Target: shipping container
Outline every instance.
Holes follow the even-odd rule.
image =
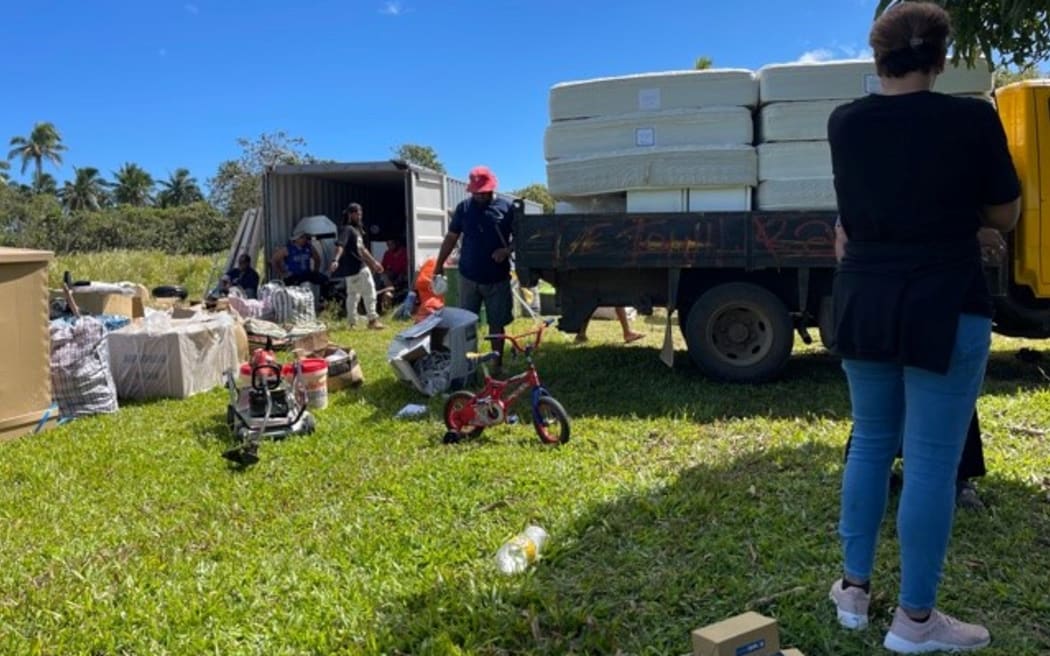
[[[325,216],[337,225],[342,222],[342,211],[352,202],[362,204],[366,236],[372,254],[380,259],[387,239],[400,238],[409,247],[409,269],[415,272],[427,257],[436,256],[447,229],[451,213],[459,202],[467,197],[466,182],[405,162],[392,160],[388,161],[275,166],[265,174],[263,184],[263,222],[267,270],[271,253],[286,243],[294,227],[305,217]],[[321,244],[325,268],[334,249],[334,233],[314,235]],[[542,205],[525,200],[525,214],[543,213]],[[503,198],[514,199],[510,195],[499,193]]]

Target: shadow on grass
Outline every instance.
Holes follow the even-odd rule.
[[[826,597],[828,585],[838,575],[840,560],[836,531],[841,450],[811,442],[799,448],[771,450],[745,455],[725,467],[698,465],[684,471],[670,485],[641,494],[630,494],[593,507],[567,526],[549,527],[553,537],[541,563],[526,574],[510,578],[491,573],[443,572],[439,584],[384,607],[376,629],[376,654],[475,654],[680,654],[689,651],[689,631],[750,609],[778,618],[783,645],[800,647],[806,654],[877,654],[894,605],[899,573],[891,519],[886,522],[877,570],[882,574],[873,602],[873,629],[855,634],[839,630]],[[1050,651],[1050,637],[1041,622],[1050,608],[1043,593],[1048,583],[1050,516],[1040,490],[993,477],[984,483],[991,509],[983,514],[962,513],[956,524],[942,596],[943,604],[991,626],[996,641],[989,654],[1035,654]],[[1024,563],[1007,555],[1029,553]]]

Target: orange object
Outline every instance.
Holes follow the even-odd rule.
[[[430,315],[444,307],[444,295],[435,294],[431,287],[436,265],[436,257],[430,257],[424,261],[416,278],[415,289],[418,299],[418,304],[413,316],[414,321],[418,323]]]

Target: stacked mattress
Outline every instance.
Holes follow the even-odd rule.
[[[826,128],[829,115],[840,104],[880,91],[879,79],[871,60],[851,60],[800,64],[780,64],[763,67],[758,73],[761,106],[757,116],[756,133],[759,178],[756,205],[760,210],[834,210],[836,206]],[[993,79],[984,62],[979,62],[974,69],[950,66],[937,80],[934,90],[955,95],[974,95],[988,97],[993,88]]]
[[[753,73],[746,70],[720,69],[644,74],[557,84],[550,91],[550,119],[544,146],[549,190],[558,201],[557,211],[579,212],[624,211],[675,211],[750,208],[751,189],[757,184],[757,158],[754,146],[754,127],[751,110],[758,103],[758,84]]]

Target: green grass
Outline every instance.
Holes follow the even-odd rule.
[[[64,272],[69,271],[75,280],[91,280],[107,282],[129,281],[143,284],[149,289],[159,285],[183,285],[188,290],[191,298],[201,299],[207,290],[217,282],[226,257],[225,253],[207,256],[171,256],[158,251],[108,251],[102,252],[64,255],[56,257],[49,269],[49,284],[54,289],[60,289]]]
[[[262,446],[260,463],[248,471],[231,470],[219,455],[228,443],[222,390],[187,399],[125,405],[117,415],[80,420],[42,435],[0,446],[0,654],[680,654],[689,650],[689,630],[751,608],[778,618],[783,642],[812,655],[879,654],[900,578],[892,522],[887,522],[879,557],[872,628],[859,634],[840,631],[825,595],[841,564],[835,530],[841,462],[849,409],[843,375],[834,360],[814,349],[800,349],[782,382],[757,387],[716,385],[696,375],[678,341],[678,367],[668,371],[657,359],[660,327],[639,321],[651,335],[639,345],[621,346],[615,322],[594,322],[588,346],[572,346],[569,336],[554,334],[538,359],[542,376],[573,417],[573,441],[563,447],[542,446],[528,424],[489,429],[480,440],[444,447],[438,399],[424,421],[397,421],[392,415],[417,396],[392,378],[384,353],[397,324],[382,332],[333,332],[333,339],[358,349],[367,379],[361,389],[336,393],[320,415],[318,433]],[[942,588],[942,608],[991,626],[995,646],[983,653],[1015,656],[1050,653],[1050,449],[1044,431],[1050,421],[1050,392],[1039,368],[1013,357],[1022,344],[1045,351],[1043,343],[998,339],[981,408],[990,473],[980,486],[990,510],[958,516]],[[544,559],[524,576],[502,577],[492,559],[500,543],[532,521],[552,534]]]

